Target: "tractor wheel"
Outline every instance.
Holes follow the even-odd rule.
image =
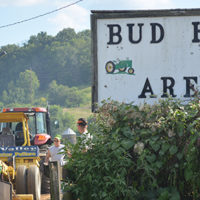
[[[44,175],[44,174],[40,175],[42,176],[42,183],[41,190],[42,194],[49,194],[50,192],[50,178]]]
[[[105,68],[107,73],[113,73],[115,70],[115,65],[112,61],[108,61],[110,62],[107,62]]]
[[[48,175],[47,177],[46,171],[48,170],[45,170],[45,167],[43,163],[45,162],[45,157],[41,156],[43,157],[40,157],[40,167],[41,183],[41,193],[44,194],[49,194],[50,192],[50,179]]]
[[[119,68],[119,71],[122,72],[126,71],[127,68],[125,67],[121,68]]]
[[[134,73],[134,69],[133,68],[129,68],[128,71],[129,74],[133,74]]]
[[[28,168],[27,173],[27,180],[28,194],[33,194],[34,198],[34,200],[40,200],[41,190],[41,180],[39,168],[35,165],[32,165]]]
[[[27,181],[26,183],[27,177],[27,170],[26,166],[22,165],[21,165],[19,166],[18,167],[16,173],[16,193],[19,194],[26,194],[27,192]]]

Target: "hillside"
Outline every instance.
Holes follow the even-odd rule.
[[[91,111],[91,107],[87,106],[89,107],[84,107],[68,108],[64,108],[63,111],[69,113],[75,120],[73,124],[72,123],[72,127],[76,127],[76,123],[78,118],[82,117],[88,119],[93,113]]]

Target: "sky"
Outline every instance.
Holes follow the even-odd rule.
[[[73,28],[77,32],[79,32],[86,29],[90,29],[90,18],[91,10],[130,10],[167,9],[190,8],[200,8],[200,0],[83,0],[73,5],[47,15],[37,18],[33,20],[26,21],[22,23],[17,23],[46,13],[47,13],[66,6],[78,1],[79,0],[0,0],[0,48],[6,45],[11,44],[22,45],[27,42],[32,35],[36,35],[41,32],[45,32],[49,35],[55,36],[57,33],[65,28]],[[10,26],[5,26],[14,23],[18,24]]]

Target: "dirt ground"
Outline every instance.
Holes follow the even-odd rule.
[[[41,196],[41,200],[50,200],[51,198],[50,199],[50,194],[42,194]]]
[[[50,194],[41,194],[41,199],[39,200],[51,200]],[[63,198],[62,194],[61,197],[62,198]]]

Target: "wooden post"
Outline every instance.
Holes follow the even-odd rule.
[[[61,170],[60,163],[56,161],[51,161],[53,162],[49,162],[50,176],[50,188],[51,200],[61,200],[61,182],[60,184],[61,176]]]

